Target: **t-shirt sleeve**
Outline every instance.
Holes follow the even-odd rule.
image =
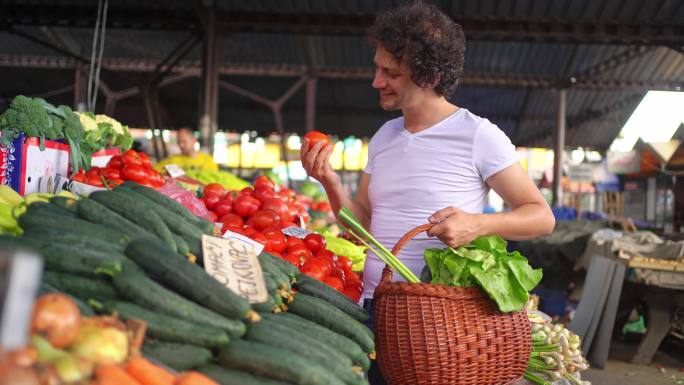
[[[491,176],[511,165],[519,161],[519,156],[509,138],[495,125],[486,120],[481,123],[476,132],[473,144],[474,158],[475,165],[483,180],[487,179]]]
[[[363,171],[364,172],[368,174],[372,174],[373,154],[373,148],[374,148],[373,144],[373,140],[371,139],[368,144],[368,152],[367,161]]]

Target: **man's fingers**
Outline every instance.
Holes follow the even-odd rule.
[[[316,175],[322,175],[326,164],[329,158],[332,151],[332,145],[326,147],[320,151],[316,159],[314,166],[314,170],[316,171]]]
[[[453,207],[447,207],[447,208],[439,210],[432,214],[427,220],[431,223],[438,223],[442,221],[443,219],[448,217],[460,211],[457,208]]]
[[[317,159],[322,146],[322,144],[320,141],[316,143],[308,150],[308,153],[306,159],[307,165],[310,167],[315,167],[315,163]]]
[[[445,231],[447,227],[446,223],[441,223],[433,226],[427,231],[427,235],[431,237],[438,237]]]

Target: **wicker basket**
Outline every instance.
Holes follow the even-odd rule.
[[[421,283],[392,282],[392,270],[386,265],[380,283],[374,292],[375,304],[376,349],[381,372],[389,385],[476,385],[513,383],[521,377],[527,365],[531,349],[530,325],[525,312],[501,313],[495,303],[480,288],[463,288]],[[422,225],[407,233],[396,245],[392,251],[396,255],[416,234],[428,230],[432,225]]]

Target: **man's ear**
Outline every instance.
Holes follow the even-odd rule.
[[[428,88],[433,89],[438,85],[441,80],[441,76],[440,75],[436,75],[434,80],[432,82],[426,83],[423,86],[423,88]]]

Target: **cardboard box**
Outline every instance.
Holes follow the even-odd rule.
[[[45,140],[45,149],[40,151],[40,139],[36,137],[26,137],[23,133],[6,147],[0,147],[0,183],[10,186],[22,196],[38,191],[41,177],[56,176],[67,176],[69,171],[69,161],[70,151],[69,146],[61,141]]]

